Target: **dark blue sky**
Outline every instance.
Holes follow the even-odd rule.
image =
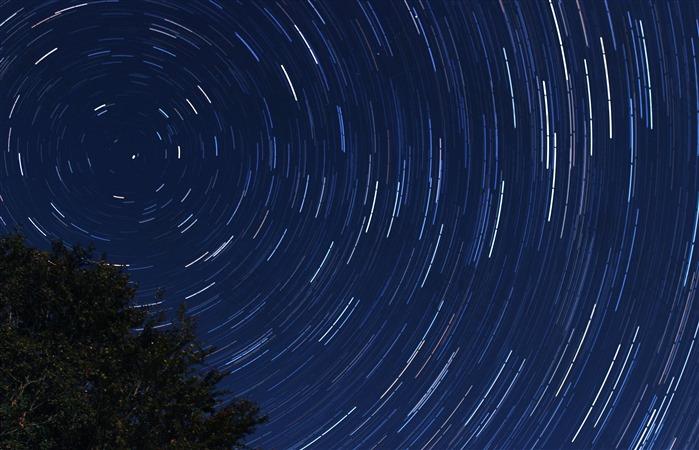
[[[160,0],[48,1],[0,0],[0,232],[21,228],[33,244],[92,242],[140,283],[139,303],[153,303],[155,289],[164,286],[167,299],[157,307],[171,310],[185,300],[205,342],[218,347],[210,362],[231,374],[226,385],[236,394],[258,400],[271,419],[250,442],[266,448],[685,448],[699,446],[699,361],[695,344],[699,324],[697,251],[699,122],[698,9],[695,2],[517,1],[304,1]]]

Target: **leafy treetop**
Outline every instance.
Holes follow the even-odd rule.
[[[91,251],[78,247],[69,249],[60,243],[54,243],[51,250],[46,252],[29,247],[20,235],[0,237],[0,449],[224,449],[245,447],[244,438],[266,420],[255,403],[238,399],[221,405],[222,392],[215,387],[225,375],[204,365],[204,359],[212,351],[202,347],[195,337],[194,324],[181,307],[177,318],[168,327],[160,327],[162,317],[133,305],[135,289],[122,269],[105,261],[92,259]]]

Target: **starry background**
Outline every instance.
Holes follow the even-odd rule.
[[[167,300],[153,307],[171,311],[184,300],[206,343],[218,347],[210,362],[231,374],[226,384],[236,394],[259,401],[272,420],[251,438],[250,444],[271,448],[693,447],[699,445],[699,361],[695,344],[699,325],[697,225],[699,210],[699,72],[699,6],[696,2],[528,1],[344,1],[122,0],[68,1],[0,0],[0,232],[21,228],[35,246],[57,238],[70,244],[92,242],[140,284],[138,303],[153,303],[156,287],[165,287]]]

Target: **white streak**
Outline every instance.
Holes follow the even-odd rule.
[[[298,103],[298,99],[295,90],[288,74],[284,66],[282,65],[281,64],[281,69],[282,69],[290,87],[292,92],[292,94],[296,102],[297,101]]]
[[[35,62],[35,65],[37,65],[50,55],[56,51],[58,50],[58,48],[54,48],[54,49],[50,51]]]

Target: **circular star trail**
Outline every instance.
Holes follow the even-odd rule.
[[[699,134],[699,10],[693,2],[580,2],[552,0],[503,2],[365,1],[348,2],[294,1],[266,2],[143,0],[44,1],[0,0],[0,231],[20,229],[38,246],[57,239],[70,244],[92,242],[140,283],[138,302],[169,311],[184,301],[205,342],[217,348],[209,362],[231,374],[225,381],[234,394],[258,400],[271,419],[249,442],[267,448],[689,448],[699,445],[698,308]],[[166,301],[153,300],[158,286],[166,289]]]

